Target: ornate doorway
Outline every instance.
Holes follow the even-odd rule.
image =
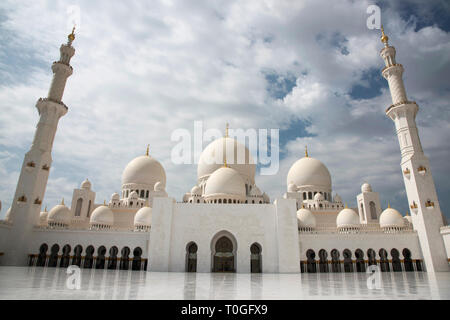
[[[215,251],[213,259],[213,272],[235,272],[234,265],[234,261],[233,244],[231,240],[226,236],[222,236],[222,237],[218,239],[215,245]]]

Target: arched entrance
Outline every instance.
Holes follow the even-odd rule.
[[[251,256],[251,273],[261,273],[262,271],[262,265],[261,252],[261,248],[259,244],[255,243],[253,243],[250,248]]]
[[[196,272],[197,268],[197,255],[198,247],[195,242],[190,242],[187,247],[186,250],[186,272]]]
[[[213,237],[212,248],[212,252],[213,258],[212,264],[213,262],[212,272],[236,272],[235,263],[236,250],[236,246],[234,243],[232,235],[227,232],[222,232]]]

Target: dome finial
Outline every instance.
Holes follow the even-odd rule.
[[[225,133],[225,137],[228,138],[229,136],[229,124],[227,121],[226,126]]]
[[[388,208],[391,208],[390,203],[390,201],[388,201]]]
[[[75,29],[76,25],[74,24],[71,34],[68,35],[68,43],[71,44],[75,39]]]
[[[305,209],[305,205],[302,201],[302,209]]]
[[[305,145],[305,157],[309,157],[308,152],[307,145]]]
[[[104,204],[102,205],[106,206],[106,200],[104,200]]]
[[[348,208],[348,204],[349,203],[345,202],[345,208]]]
[[[409,216],[409,211],[406,211],[406,216]]]
[[[149,156],[149,143],[147,146],[146,152],[146,156]]]
[[[64,201],[64,197],[63,196],[61,203],[61,205],[65,205]]]
[[[47,212],[47,206],[46,204],[44,211],[45,212]]]
[[[381,26],[381,30],[382,34],[381,38],[381,42],[385,44],[386,48],[388,46],[388,42],[389,38],[384,32],[384,29],[382,24]]]

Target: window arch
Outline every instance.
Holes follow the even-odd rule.
[[[91,245],[89,245],[86,249],[86,253],[83,267],[89,269],[91,269],[93,266],[93,255],[95,251],[94,247]]]
[[[344,271],[347,272],[353,272],[353,271],[352,252],[348,249],[346,249],[343,251],[344,261]]]
[[[48,244],[44,243],[40,246],[39,253],[36,266],[40,266],[44,267],[46,263],[47,257]]]
[[[316,264],[315,255],[315,251],[311,249],[310,249],[306,251],[307,263],[307,272],[310,273],[316,273]]]
[[[338,250],[337,249],[333,249],[331,252],[332,264],[332,272],[341,272],[340,258],[340,254]]]
[[[132,269],[133,270],[141,270],[141,266],[142,258],[141,259],[142,254],[142,250],[140,247],[136,247],[133,251]]]
[[[377,219],[376,206],[374,202],[372,200],[369,204],[370,207],[370,211],[371,219],[375,220]]]
[[[72,259],[72,265],[78,265],[76,266],[81,267],[81,263],[83,247],[81,245],[77,245],[74,249],[74,255]]]
[[[366,270],[364,257],[364,253],[361,249],[357,249],[355,252],[356,262],[356,271],[359,272],[365,272]]]
[[[397,249],[393,248],[391,251],[392,261],[392,267],[394,272],[401,272],[402,270],[401,262],[399,257],[400,255],[399,251]]]
[[[123,270],[128,270],[129,268],[129,257],[130,251],[129,247],[123,247],[121,251],[120,265],[120,269]]]
[[[261,273],[262,271],[262,266],[261,247],[258,243],[254,243],[250,246],[251,260],[251,273]]]
[[[405,248],[402,252],[404,259],[404,263],[405,271],[414,271],[413,263],[411,257],[411,253],[409,249]]]
[[[50,267],[57,267],[58,257],[59,250],[60,248],[58,244],[54,244],[51,248],[50,251],[50,255],[48,265]]]
[[[117,269],[117,260],[118,248],[115,246],[114,246],[110,248],[109,252],[108,269],[113,269],[113,270]]]
[[[69,266],[70,260],[70,256],[71,246],[67,244],[63,247],[62,252],[62,256],[60,262],[60,267],[65,268],[66,268]]]
[[[107,251],[105,247],[103,245],[98,248],[97,253],[96,265],[95,268],[98,269],[104,269],[105,267],[105,259],[106,261],[105,255]]]
[[[388,256],[387,251],[383,248],[379,250],[380,262],[381,271],[384,272],[389,272],[390,270],[389,262],[387,256]]]
[[[328,254],[326,250],[322,249],[319,252],[319,269],[320,273],[327,273],[329,272],[328,267],[328,259],[327,261]]]
[[[83,200],[82,198],[79,198],[76,203],[75,216],[79,216],[81,215],[81,211]]]
[[[196,272],[197,270],[197,255],[198,247],[196,243],[194,242],[190,242],[186,247],[186,272]]]

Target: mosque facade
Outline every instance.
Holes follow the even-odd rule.
[[[39,99],[36,105],[40,118],[30,150],[26,153],[12,204],[4,221],[0,221],[0,265],[62,267],[77,265],[83,268],[186,272],[290,273],[309,272],[365,272],[370,265],[377,265],[384,271],[449,271],[450,243],[450,226],[445,225],[427,158],[423,152],[415,120],[418,110],[418,104],[408,100],[402,78],[403,66],[395,61],[396,52],[383,31],[381,40],[384,46],[380,54],[385,63],[382,74],[388,81],[393,103],[385,112],[393,120],[399,140],[402,158],[401,167],[410,209],[406,217],[390,206],[382,210],[379,194],[366,182],[356,197],[357,208],[349,208],[338,194],[333,193],[331,175],[325,164],[307,154],[293,163],[286,178],[287,191],[282,198],[272,200],[255,183],[256,165],[248,149],[226,133],[223,137],[212,142],[202,152],[197,170],[197,181],[179,203],[166,192],[166,173],[161,163],[147,152],[129,162],[123,172],[121,193],[113,193],[108,202],[98,203],[92,183],[87,179],[74,189],[70,207],[63,200],[49,211],[41,209],[52,161],[51,151],[59,119],[69,111],[62,101],[66,81],[73,71],[70,61],[76,52],[72,44],[76,36],[73,31],[60,49],[60,59],[52,64],[53,80],[47,97]],[[223,154],[222,161],[211,161],[218,153]],[[243,162],[236,159],[238,154],[244,155]]]

